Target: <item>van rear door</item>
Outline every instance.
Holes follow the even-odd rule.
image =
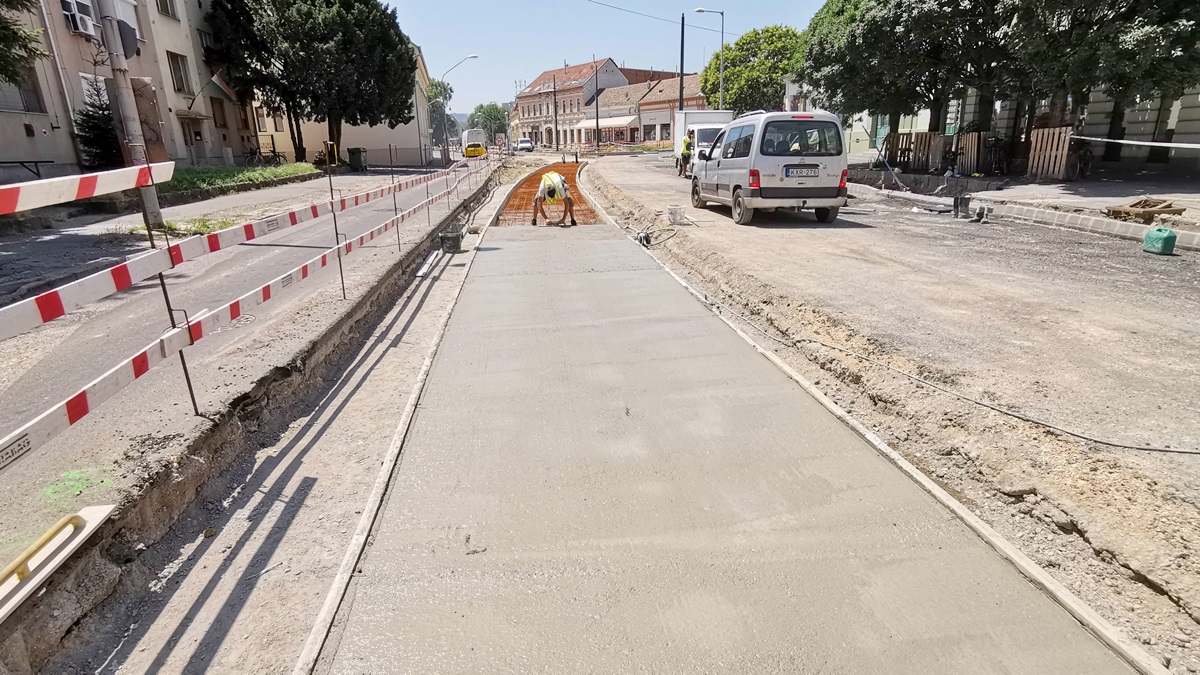
[[[762,174],[762,198],[830,198],[837,197],[844,162],[843,158],[842,129],[834,122],[805,115],[794,115],[786,118],[765,121],[757,164]]]

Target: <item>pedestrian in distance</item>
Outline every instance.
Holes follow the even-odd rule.
[[[538,191],[533,202],[535,212],[532,222],[532,226],[537,226],[537,213],[540,213],[547,223],[553,225],[563,225],[569,215],[572,227],[577,224],[575,219],[573,201],[569,193],[568,187],[564,178],[556,172],[551,171],[544,174],[541,179]],[[545,204],[555,205],[560,197],[565,203],[563,216],[553,223],[545,210]]]
[[[678,175],[688,177],[689,173],[690,163],[695,143],[695,129],[689,129],[682,143],[682,149]]]

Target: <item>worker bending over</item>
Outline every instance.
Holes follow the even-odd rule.
[[[537,227],[537,215],[539,211],[547,223],[554,225],[563,225],[569,214],[571,226],[577,225],[574,215],[573,201],[570,195],[565,179],[558,173],[551,171],[542,176],[538,191],[533,202],[535,213],[531,224]],[[544,208],[545,204],[555,205],[560,197],[565,201],[564,215],[555,222],[551,222]]]

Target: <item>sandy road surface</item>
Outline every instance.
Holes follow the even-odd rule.
[[[657,249],[666,261],[711,292],[751,312],[761,325],[851,348],[976,397],[1104,437],[1200,450],[1200,256],[1155,257],[1128,242],[1070,231],[1009,224],[974,225],[883,203],[858,203],[837,222],[823,227],[809,215],[765,214],[748,228],[732,223],[727,207],[690,208],[686,181],[675,177],[669,158],[647,155],[604,159],[584,171],[584,184],[595,190],[610,213],[629,222],[646,223],[670,205],[682,205],[698,226],[684,228]],[[1200,666],[1200,508],[1200,455],[1135,452],[1085,444],[951,398],[842,353],[812,344],[780,350],[797,368],[972,507],[1113,621],[1147,644],[1180,673]]]

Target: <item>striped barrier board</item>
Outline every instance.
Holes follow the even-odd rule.
[[[460,167],[456,164],[449,169],[389,185],[383,188],[341,198],[335,202],[326,201],[228,228],[210,234],[191,237],[164,249],[157,249],[137,255],[125,262],[19,302],[0,308],[0,340],[4,340],[73,312],[182,263],[293,226],[336,212],[341,212],[375,201],[395,192],[400,192],[448,176]]]
[[[15,431],[0,441],[0,471],[27,453],[40,447],[77,422],[101,404],[141,377],[153,367],[238,318],[249,309],[283,296],[333,264],[340,250],[344,257],[414,216],[420,211],[450,196],[453,186],[367,232],[328,250],[304,264],[223,306],[200,315],[184,326],[170,330],[138,353],[102,375],[81,390]],[[470,173],[480,173],[486,166]]]
[[[4,215],[88,198],[169,181],[173,176],[175,162],[163,162],[144,166],[130,167],[101,172],[44,179],[0,187],[0,215]]]

